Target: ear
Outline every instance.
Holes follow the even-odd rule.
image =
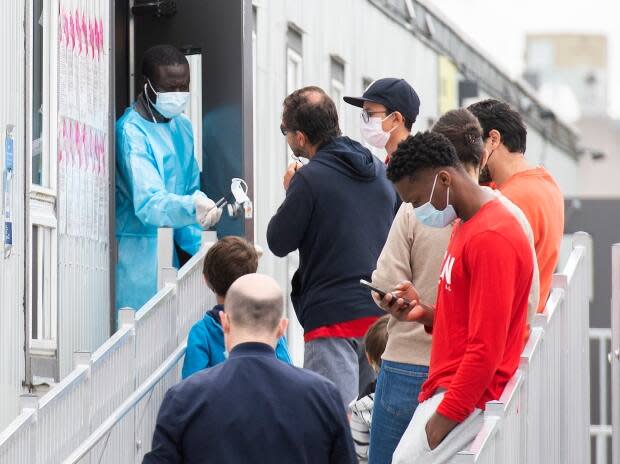
[[[396,111],[392,114],[394,114],[393,118],[394,118],[395,123],[404,125],[405,120],[403,115],[398,111]]]
[[[300,131],[295,131],[295,136],[298,147],[302,147],[306,145],[308,143],[308,139],[304,133]]]
[[[288,319],[284,318],[282,318],[279,323],[278,325],[277,332],[277,337],[278,339],[284,335],[285,334],[288,327],[288,323],[289,323]]]
[[[497,149],[502,142],[501,139],[501,134],[496,129],[492,129],[489,133],[488,139],[490,142],[489,141],[490,147],[488,147],[492,150],[493,150]]]
[[[439,171],[438,176],[437,183],[440,184],[444,185],[445,187],[449,187],[451,184],[451,174],[446,170],[443,170]]]
[[[220,311],[219,313],[222,326],[224,333],[226,334],[230,333],[230,321],[228,316],[224,311]]]

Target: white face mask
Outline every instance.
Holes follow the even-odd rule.
[[[382,123],[394,113],[392,113],[383,119],[372,117],[366,122],[361,118],[360,129],[362,138],[369,144],[374,147],[384,149],[390,137],[391,132],[397,127],[392,128],[389,132],[385,132],[382,127]]]
[[[156,92],[149,79],[147,81],[152,90],[157,96],[155,104],[152,102],[148,96],[145,84],[145,94],[155,109],[163,116],[169,119],[179,115],[185,111],[189,98],[189,92]]]
[[[449,188],[448,186],[447,195],[446,208],[442,210],[438,210],[432,205],[431,201],[433,196],[434,190],[438,176],[437,174],[434,181],[429,201],[420,207],[414,208],[416,219],[422,223],[430,227],[443,228],[452,223],[457,217],[456,212],[451,204],[449,204]]]

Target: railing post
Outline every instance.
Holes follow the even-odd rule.
[[[211,245],[216,242],[217,242],[217,233],[214,231],[210,231],[206,230],[208,231],[203,231],[201,235],[201,248],[204,248]]]
[[[90,352],[78,351],[73,353],[73,369],[83,366],[87,366],[86,377],[86,394],[82,399],[81,411],[82,419],[82,431],[84,432],[84,436],[81,440],[85,439],[91,432],[90,426],[92,414],[92,403],[93,405],[92,397],[93,393],[92,390],[91,373],[92,361]]]
[[[614,464],[620,464],[620,242],[612,246],[612,274],[611,324],[612,328],[611,352],[609,357],[611,364],[612,418],[612,452]]]
[[[130,326],[132,329],[132,334],[131,338],[133,347],[133,363],[134,369],[132,369],[133,375],[133,386],[132,390],[135,391],[139,385],[137,369],[134,367],[137,365],[136,360],[136,348],[137,350],[135,332],[135,317],[136,311],[131,308],[122,308],[119,312],[119,328],[123,326]],[[131,413],[133,416],[131,430],[131,435],[128,437],[123,437],[123,439],[127,438],[130,442],[131,456],[131,461],[132,463],[136,462],[136,444],[137,440],[136,435],[135,411]]]
[[[577,232],[573,234],[572,244],[574,249],[578,246],[582,246],[585,251],[585,255],[587,278],[587,290],[588,300],[591,302],[593,298],[593,282],[594,278],[593,259],[593,241],[591,235],[585,232]]]
[[[157,272],[158,284],[157,288],[160,289],[163,287],[164,283],[162,276],[161,269],[164,268],[171,267],[173,263],[174,249],[174,229],[170,228],[159,228],[157,236]]]
[[[34,412],[33,420],[34,428],[33,433],[31,433],[29,437],[30,439],[28,444],[29,462],[35,464],[39,464],[40,458],[37,454],[37,443],[39,440],[38,435],[39,431],[38,422],[38,413],[39,405],[37,396],[33,394],[22,394],[19,399],[21,411],[28,410],[33,410]]]

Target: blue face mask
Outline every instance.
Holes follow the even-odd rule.
[[[149,97],[149,101],[160,114],[166,118],[170,119],[181,114],[185,111],[189,98],[189,92],[156,92],[149,79],[147,79],[148,84],[156,95],[156,101],[154,104]],[[145,94],[148,99],[148,94],[145,87]]]
[[[431,201],[433,196],[434,190],[438,176],[437,174],[434,181],[429,201],[420,207],[414,208],[416,219],[425,225],[437,228],[444,228],[453,222],[457,217],[456,212],[451,204],[449,204],[449,186],[447,192],[447,197],[446,208],[443,210],[438,210],[432,205]]]

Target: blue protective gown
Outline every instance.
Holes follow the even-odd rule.
[[[193,138],[190,120],[183,115],[175,117],[167,123],[154,123],[143,118],[132,108],[128,108],[116,124],[116,236],[118,247],[118,258],[116,270],[116,308],[129,307],[138,309],[157,292],[157,229],[161,227],[174,227],[174,240],[179,247],[192,256],[199,250],[202,231],[196,220],[194,198],[198,195],[205,195],[199,191],[200,182],[198,166],[194,157]]]

